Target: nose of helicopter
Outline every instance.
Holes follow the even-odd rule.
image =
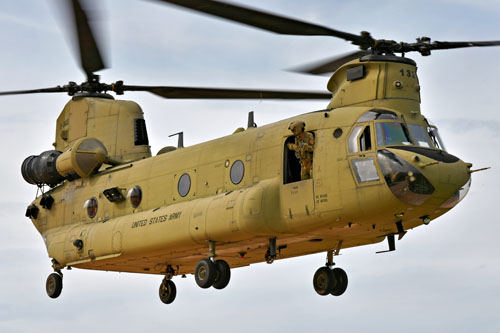
[[[453,208],[466,194],[470,185],[470,170],[471,164],[466,163],[454,156],[444,152],[429,149],[411,148],[399,149],[383,149],[378,152],[378,160],[385,179],[393,194],[401,200],[410,204],[419,206],[424,203],[443,208]]]
[[[435,191],[432,196],[430,203],[441,203],[441,208],[451,208],[464,198],[468,191],[470,186],[470,165],[460,160],[453,163],[441,163],[428,167],[423,168],[423,171],[434,185]]]

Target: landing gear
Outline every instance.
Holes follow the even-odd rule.
[[[335,265],[333,262],[333,251],[327,251],[327,261],[326,266],[319,268],[315,273],[313,279],[313,285],[316,292],[320,295],[324,296],[330,294],[335,296],[339,296],[343,294],[346,290],[348,285],[348,280],[347,273],[343,269],[339,268],[331,268]]]
[[[173,281],[165,277],[162,282],[159,289],[159,295],[160,299],[163,303],[168,304],[172,303],[175,299],[176,295],[176,287]]]
[[[201,260],[197,265],[194,273],[196,282],[200,287],[205,289],[213,286],[216,289],[221,289],[225,288],[228,284],[230,280],[230,268],[226,261],[222,260],[218,260],[214,262],[210,259],[206,258]]]
[[[230,267],[225,260],[219,260],[213,261],[216,256],[216,245],[214,241],[208,241],[209,249],[208,258],[205,258],[199,261],[195,269],[194,273],[196,282],[200,287],[205,289],[213,286],[216,289],[224,289],[228,284],[230,280],[231,272],[230,273]]]
[[[346,290],[348,285],[348,280],[346,272],[340,268],[331,269],[325,266],[319,268],[316,272],[313,279],[313,285],[316,292],[320,295],[324,296],[330,294],[335,296],[339,296],[343,294]]]
[[[53,273],[48,276],[48,277],[46,281],[46,289],[47,295],[51,298],[55,298],[59,297],[62,291],[63,286],[62,279],[62,274],[58,273]]]

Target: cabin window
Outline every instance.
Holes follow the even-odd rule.
[[[379,180],[378,172],[375,166],[373,157],[362,159],[353,159],[352,164],[358,183],[362,183],[375,181]]]
[[[178,192],[181,197],[184,197],[189,193],[191,185],[191,180],[189,174],[185,173],[179,178],[178,185]]]
[[[396,122],[376,122],[377,146],[398,145],[411,145],[412,143],[408,132],[406,128],[402,123]]]
[[[244,174],[245,169],[244,167],[244,163],[240,160],[236,160],[231,167],[230,172],[230,178],[233,184],[238,184],[242,181]]]
[[[145,121],[144,119],[135,119],[134,122],[134,144],[137,145],[148,145],[149,143],[148,138]]]
[[[140,204],[142,200],[142,190],[140,186],[135,186],[128,191],[127,197],[129,200],[133,208],[137,208]]]
[[[98,209],[98,202],[96,198],[94,197],[93,197],[89,199],[84,203],[84,209],[86,210],[87,214],[90,218],[94,218],[96,216]]]

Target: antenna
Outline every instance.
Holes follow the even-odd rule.
[[[252,128],[258,127],[257,126],[257,125],[254,121],[254,111],[250,111],[248,114],[248,120],[247,129]]]
[[[183,132],[179,132],[171,135],[168,136],[170,137],[174,137],[172,136],[178,135],[178,143],[177,148],[182,148],[184,147],[183,142]]]

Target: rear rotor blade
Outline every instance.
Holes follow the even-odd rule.
[[[251,26],[280,34],[309,36],[313,35],[322,36],[331,36],[341,38],[350,41],[354,44],[366,48],[373,46],[374,41],[367,32],[361,35],[357,35],[302,21],[297,20],[258,10],[240,6],[233,4],[211,0],[161,0],[161,1],[187,8]]]
[[[102,58],[89,22],[89,19],[79,0],[72,0],[72,8],[74,16],[75,30],[78,41],[81,65],[86,74],[89,79],[93,77],[93,73],[102,69],[106,68]]]
[[[309,74],[318,75],[335,72],[341,66],[348,62],[362,57],[372,53],[369,51],[359,50],[331,58],[321,60],[316,62],[290,69],[290,71]]]
[[[293,91],[256,90],[236,89],[212,88],[183,87],[165,86],[133,86],[125,85],[121,86],[117,85],[115,89],[118,93],[125,91],[146,91],[168,99],[331,99],[331,93],[319,92]]]

